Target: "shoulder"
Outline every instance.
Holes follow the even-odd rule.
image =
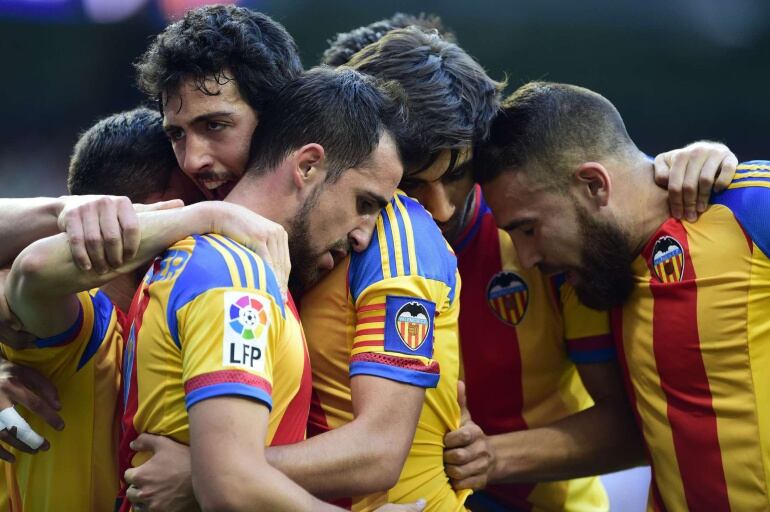
[[[752,240],[766,255],[770,255],[770,161],[758,160],[740,164],[737,168],[735,177],[726,190],[712,197],[712,204],[723,205],[729,209]]]
[[[457,259],[430,214],[415,200],[398,191],[385,208],[380,212],[371,242],[366,251],[352,254],[349,272],[350,291],[355,300],[362,291],[372,284],[387,279],[406,276],[420,277],[444,282],[453,292],[456,286]]]
[[[169,299],[173,309],[178,309],[198,296],[212,289],[224,288],[252,289],[261,291],[273,298],[284,315],[282,295],[273,272],[260,256],[244,246],[224,236],[212,234],[191,236],[166,250],[157,263],[149,282],[170,280],[171,288]]]

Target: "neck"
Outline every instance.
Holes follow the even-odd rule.
[[[296,199],[282,181],[282,173],[271,170],[257,176],[245,176],[227,196],[225,201],[242,206],[268,219],[281,225],[289,232],[291,227],[292,213],[296,209],[292,207]]]
[[[634,255],[639,255],[650,238],[670,216],[668,194],[666,190],[657,186],[654,181],[654,170],[653,165],[641,152],[627,168],[628,172],[623,184],[625,191],[621,196],[624,203],[620,211],[624,212],[624,226],[630,238]]]
[[[103,291],[117,307],[125,313],[128,313],[133,297],[141,279],[141,273],[133,272],[128,274],[120,276],[100,287],[101,291]]]

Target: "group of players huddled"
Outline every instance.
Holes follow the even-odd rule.
[[[527,83],[502,100],[503,83],[491,79],[434,16],[397,15],[337,36],[317,67],[304,71],[291,35],[268,16],[242,7],[208,6],[190,11],[159,34],[136,64],[138,83],[153,105],[109,116],[83,133],[71,154],[68,197],[0,200],[0,278],[0,410],[3,511],[340,510],[608,510],[608,499],[597,475],[646,463],[652,466],[651,510],[768,510],[770,499],[770,162],[741,163],[723,144],[700,142],[650,158],[634,146],[615,107],[601,95],[578,86],[543,82]]]

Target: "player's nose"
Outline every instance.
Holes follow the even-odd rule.
[[[368,247],[371,241],[376,224],[377,216],[375,215],[367,215],[361,221],[358,226],[349,233],[348,239],[353,250],[357,252],[362,252]]]
[[[421,189],[417,198],[421,203],[431,214],[436,221],[440,223],[444,223],[450,220],[455,212],[455,206],[450,200],[446,189],[440,181],[436,182],[426,183]]]
[[[185,140],[184,159],[182,163],[182,167],[186,174],[193,177],[197,174],[209,169],[214,165],[214,160],[209,150],[208,145],[202,138],[194,135],[188,135]]]
[[[525,269],[529,269],[534,267],[542,261],[542,257],[534,244],[520,241],[513,240],[516,248],[518,258],[520,262]]]

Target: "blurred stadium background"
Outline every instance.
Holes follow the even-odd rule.
[[[457,35],[460,44],[480,61],[494,78],[508,74],[511,90],[526,80],[543,79],[576,83],[599,91],[614,101],[623,114],[633,138],[650,154],[702,138],[724,141],[744,160],[768,156],[770,105],[767,94],[770,81],[770,3],[765,0],[649,0],[641,2],[546,0],[440,0],[378,2],[290,0],[281,2],[243,0],[238,3],[264,11],[284,24],[298,42],[305,66],[314,65],[333,35],[397,12],[436,12]],[[186,9],[207,3],[201,0],[0,0],[0,50],[4,72],[0,84],[0,183],[5,197],[64,193],[67,155],[79,132],[104,115],[131,108],[143,99],[135,88],[131,63],[144,51],[150,37]]]

